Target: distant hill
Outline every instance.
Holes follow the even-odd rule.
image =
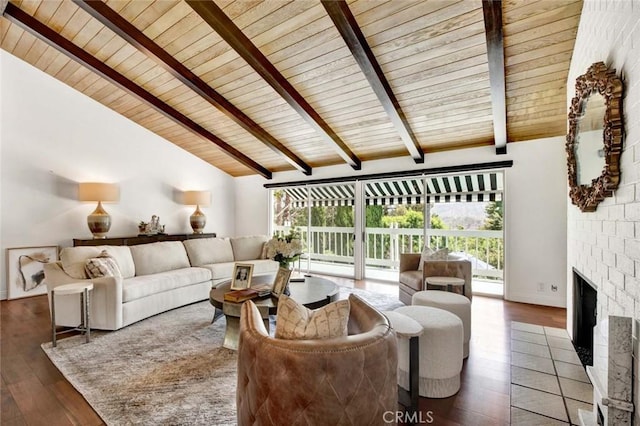
[[[476,230],[481,228],[484,224],[486,215],[485,210],[487,203],[483,202],[471,202],[467,203],[437,203],[432,208],[432,213],[437,214],[450,229],[457,229],[459,225],[468,230]]]

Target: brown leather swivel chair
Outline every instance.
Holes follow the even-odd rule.
[[[397,356],[396,337],[386,317],[355,295],[350,295],[350,313],[348,325],[348,336],[321,340],[288,340],[272,338],[268,335],[259,312],[252,302],[243,303],[241,314],[238,359],[238,375],[236,401],[238,425],[376,425],[385,424],[385,420],[395,421],[395,413],[398,409],[397,388]]]

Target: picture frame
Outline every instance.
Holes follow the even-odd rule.
[[[44,246],[7,248],[6,259],[7,283],[7,299],[14,299],[39,295],[46,294],[47,290],[44,273],[44,263],[57,261],[59,249],[57,245],[55,246]]]
[[[282,293],[283,294],[289,281],[292,271],[286,268],[279,268],[275,277],[272,289],[272,295],[278,299]]]
[[[232,282],[230,288],[232,290],[238,290],[250,288],[253,270],[254,265],[247,263],[235,263],[232,278]]]

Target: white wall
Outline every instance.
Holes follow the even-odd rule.
[[[576,267],[598,287],[597,308],[599,320],[611,315],[634,317],[634,336],[637,336],[640,317],[640,103],[640,5],[637,0],[585,0],[568,80],[568,99],[573,98],[576,77],[585,73],[588,67],[595,62],[602,61],[608,66],[616,69],[624,84],[623,103],[623,114],[625,133],[621,158],[621,182],[613,197],[605,199],[593,213],[582,213],[569,202],[568,213],[567,281],[571,283],[571,268]],[[640,390],[636,373],[634,392],[635,414],[634,424],[640,424]],[[568,285],[568,330],[572,334],[573,296],[572,287]],[[633,346],[635,355],[634,372],[639,370],[637,337]]]
[[[506,236],[506,298],[510,300],[554,306],[564,307],[566,303],[566,207],[567,188],[566,157],[564,150],[564,136],[528,142],[508,144],[508,155],[496,156],[494,147],[486,147],[428,154],[424,164],[415,164],[409,157],[365,162],[361,171],[357,172],[346,165],[317,168],[313,169],[313,175],[308,177],[297,171],[274,173],[273,183],[406,170],[507,160],[514,160],[514,167],[507,169],[505,194]],[[268,233],[268,199],[264,192],[264,179],[257,177],[236,178],[236,234]],[[544,291],[537,291],[538,283],[544,283]],[[557,286],[557,291],[550,290],[552,285]]]
[[[6,248],[49,245],[70,246],[73,238],[91,238],[85,219],[95,208],[95,203],[88,204],[77,201],[77,183],[85,181],[115,182],[120,185],[120,201],[116,204],[106,204],[105,208],[111,214],[113,224],[108,236],[136,235],[138,221],[148,222],[153,214],[159,215],[168,233],[192,233],[188,218],[195,208],[179,204],[179,193],[185,190],[209,190],[212,194],[212,205],[202,209],[207,216],[206,232],[215,232],[222,236],[233,235],[235,226],[234,205],[235,183],[232,177],[154,134],[6,52],[0,50],[0,65],[2,94],[0,168],[0,237],[3,256]],[[6,274],[3,270],[0,297],[6,298]]]

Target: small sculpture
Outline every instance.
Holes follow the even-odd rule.
[[[152,215],[150,222],[146,223],[143,221],[140,222],[138,226],[140,234],[146,235],[150,235],[165,234],[165,225],[160,225],[160,218],[156,215]]]

